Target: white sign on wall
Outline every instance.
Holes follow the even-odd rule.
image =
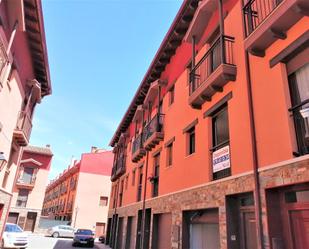
[[[230,156],[229,145],[226,146],[213,152],[212,156],[213,164],[213,173],[229,168],[230,168]]]

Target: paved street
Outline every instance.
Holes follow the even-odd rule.
[[[58,239],[43,236],[39,235],[29,235],[29,244],[28,249],[67,249],[76,248],[76,249],[83,248],[87,248],[85,247],[72,247],[72,239],[69,238],[67,239],[62,238]],[[110,248],[106,246],[100,242],[96,242],[94,248],[99,249],[107,249]]]

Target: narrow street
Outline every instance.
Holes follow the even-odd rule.
[[[27,248],[28,249],[66,249],[77,248],[75,249],[84,248],[89,248],[87,247],[73,247],[72,244],[72,239],[70,238],[58,238],[58,239],[41,235],[29,235],[29,244]],[[99,242],[96,242],[94,248],[99,249],[109,249],[109,247],[108,247],[103,244]]]

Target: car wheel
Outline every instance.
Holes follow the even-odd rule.
[[[74,247],[76,247],[77,246],[75,242],[73,242],[72,245]]]
[[[0,249],[4,249],[4,240],[2,238],[0,245]]]
[[[58,232],[54,232],[52,235],[53,238],[58,238],[59,237],[59,233]]]

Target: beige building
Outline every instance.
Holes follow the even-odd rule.
[[[26,146],[23,151],[15,183],[13,189],[13,196],[10,210],[8,218],[8,222],[17,224],[26,231],[33,231],[37,228],[39,219],[41,214],[45,191],[48,179],[48,175],[51,165],[52,157],[53,155],[49,147],[50,146],[44,147]]]
[[[32,128],[32,124],[33,116],[36,104],[40,103],[42,98],[51,93],[51,87],[48,62],[43,20],[41,0],[26,0],[22,1],[12,0],[2,0],[0,3],[0,156],[0,240],[3,230],[3,226],[6,220],[11,201],[13,187],[19,162],[21,157],[22,147],[28,145]]]
[[[93,147],[90,153],[84,153],[79,161],[75,161],[59,176],[48,185],[46,190],[42,213],[42,215],[58,220],[64,220],[76,228],[80,228],[91,229],[99,236],[105,233],[105,229],[107,222],[108,206],[111,187],[111,183],[110,178],[113,161],[113,153],[110,151],[101,150]]]

